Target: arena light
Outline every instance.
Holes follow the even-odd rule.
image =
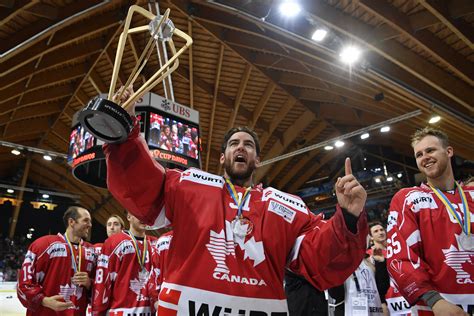
[[[361,54],[361,50],[358,48],[354,46],[348,46],[344,48],[343,48],[339,56],[340,56],[341,61],[346,64],[351,65],[356,62],[360,58]]]
[[[339,140],[335,142],[335,146],[338,148],[343,147],[345,143],[342,141]]]
[[[43,158],[44,159],[48,161],[51,161],[52,159],[53,158],[49,155],[44,155]]]
[[[360,138],[362,139],[366,139],[369,138],[370,134],[369,136],[369,133],[363,133],[365,134],[361,134]]]
[[[381,183],[381,179],[379,178],[375,178],[375,182],[377,183]]]
[[[442,118],[438,115],[436,115],[432,116],[429,120],[429,124],[434,124],[440,121],[441,119]]]
[[[387,177],[387,181],[390,182],[394,181],[393,180],[393,178],[394,177],[391,176]]]
[[[327,151],[329,151],[334,149],[334,147],[330,145],[327,145],[323,148]]]
[[[48,199],[50,197],[49,194],[42,194],[42,198],[44,199]]]
[[[383,127],[379,130],[383,133],[389,132],[390,131],[390,127],[389,126],[385,126]]]
[[[398,178],[402,178],[403,174],[402,176],[402,173],[398,173],[397,176]]]
[[[293,17],[299,14],[301,10],[301,6],[295,1],[287,0],[281,3],[279,7],[280,14],[286,17]]]
[[[16,149],[12,149],[11,152],[12,154],[17,156],[21,154],[21,153],[18,149],[14,148]]]
[[[316,29],[314,33],[312,35],[312,40],[319,42],[323,41],[327,34],[328,33],[327,30],[319,28],[320,29]]]
[[[14,192],[14,190],[12,189],[7,189],[7,192],[11,194],[15,193]]]

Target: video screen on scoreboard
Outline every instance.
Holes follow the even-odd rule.
[[[94,146],[96,142],[95,137],[84,129],[82,125],[79,124],[71,131],[69,144],[68,155],[68,163],[72,163],[75,158]]]
[[[148,146],[161,149],[178,154],[183,155],[189,158],[199,160],[200,150],[200,146],[199,129],[197,125],[191,124],[180,120],[176,118],[170,117],[160,114],[154,113],[150,113],[149,121],[150,125],[149,129]]]

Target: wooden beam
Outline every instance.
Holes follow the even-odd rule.
[[[440,4],[434,1],[430,0],[420,0],[421,5],[431,13],[454,33],[472,50],[474,50],[474,41],[472,37],[472,27],[471,28],[471,33],[467,34],[460,29],[459,24],[450,17],[449,9],[444,1]],[[473,6],[471,0],[471,11]],[[456,2],[455,0],[450,2]]]
[[[456,74],[471,85],[473,85],[474,75],[474,65],[463,56],[450,47],[428,30],[415,31],[410,24],[409,18],[390,4],[375,0],[359,0],[360,5],[369,12],[377,16],[399,32],[409,37],[418,45],[431,55],[440,60],[446,65]]]
[[[276,87],[275,83],[269,82],[259,102],[254,110],[252,118],[252,120],[249,125],[253,129],[256,124],[258,120],[258,119],[263,111],[271,96]]]
[[[38,0],[32,0],[34,1],[26,0],[15,0],[13,5],[12,7],[10,1],[6,2],[4,7],[6,7],[9,9],[3,9],[1,13],[0,14],[0,27],[2,27],[11,21],[17,14],[23,10],[27,9],[32,6],[39,2]]]
[[[220,78],[222,67],[225,47],[221,43],[220,48],[219,55],[217,63],[217,69],[216,78],[214,86],[214,92],[212,102],[212,106],[209,130],[207,144],[206,157],[205,170],[208,171],[211,151],[212,137],[214,125],[214,121],[216,106],[218,98]]]
[[[93,86],[96,90],[98,94],[103,93],[108,93],[109,88],[107,86],[103,81],[98,73],[93,69],[90,72],[89,76],[89,80]]]
[[[396,41],[390,41],[380,42],[380,38],[374,38],[372,27],[320,1],[306,0],[302,4],[311,15],[316,19],[357,40],[362,42],[382,56],[411,74],[435,88],[451,98],[467,109],[472,114],[473,108],[471,101],[474,97],[474,91],[468,85],[452,76],[447,76],[445,72]]]
[[[271,122],[267,131],[264,131],[260,138],[260,145],[262,149],[264,148],[268,140],[272,134],[274,134],[275,129],[278,127],[281,122],[296,104],[296,99],[292,97],[289,97],[285,104],[281,107],[280,111],[276,114]]]
[[[25,11],[26,11],[34,15],[51,20],[55,20],[58,16],[58,8],[47,4],[42,3],[38,3],[33,6],[26,9]]]
[[[191,45],[188,49],[188,57],[189,77],[189,91],[190,95],[189,96],[190,100],[190,104],[189,106],[194,109],[194,84],[193,75],[194,71],[193,62],[193,46]],[[188,17],[188,34],[192,39],[193,28],[192,23],[192,19]],[[207,163],[206,166],[206,171],[208,170],[207,167]]]
[[[284,152],[289,145],[293,142],[296,137],[308,127],[316,118],[314,113],[307,109],[284,134],[281,141],[277,141],[271,149],[265,155],[265,159],[261,159],[261,161],[273,158],[279,155]],[[257,169],[256,178],[256,183],[260,182],[260,181],[266,174],[271,166],[272,165],[266,165]]]
[[[281,171],[284,169],[291,159],[286,159],[278,162],[272,165],[271,170],[267,175],[267,183],[271,183],[276,177],[280,175]],[[309,134],[305,135],[304,136],[304,137],[306,141],[305,145],[310,145],[313,140],[324,130],[326,129],[327,125],[325,122],[320,122]],[[294,146],[290,149],[295,151],[298,147]]]
[[[233,111],[232,112],[231,117],[228,123],[227,130],[234,126],[235,120],[238,114],[241,103],[242,98],[245,92],[247,85],[249,79],[251,74],[252,68],[251,64],[247,63],[241,79],[239,87],[234,103]]]

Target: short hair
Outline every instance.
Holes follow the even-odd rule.
[[[414,147],[416,143],[417,143],[427,136],[433,136],[439,139],[444,149],[445,148],[449,146],[449,139],[447,134],[440,130],[432,127],[425,127],[425,128],[417,130],[411,137],[411,143],[412,147]]]
[[[385,229],[384,225],[379,221],[374,221],[372,222],[371,222],[368,224],[369,228],[369,235],[372,236],[371,228],[375,226],[379,225],[383,227]]]
[[[234,127],[227,131],[227,132],[224,136],[224,138],[221,147],[221,153],[225,153],[225,151],[227,147],[227,143],[232,136],[234,134],[238,132],[244,132],[250,135],[253,139],[255,143],[257,156],[258,155],[260,154],[260,146],[259,139],[256,133],[251,128],[247,127]]]
[[[113,217],[117,218],[117,219],[120,224],[122,229],[125,229],[125,224],[123,220],[120,216],[116,214],[113,214],[108,217],[106,222],[108,222],[109,219]]]
[[[79,209],[84,208],[80,206],[70,206],[66,211],[63,216],[63,222],[66,229],[68,226],[68,222],[70,218],[76,221],[77,221],[80,216],[79,211]]]

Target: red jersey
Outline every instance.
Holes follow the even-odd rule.
[[[399,191],[392,199],[388,221],[388,227],[387,268],[397,287],[410,304],[424,305],[420,296],[430,290],[438,291],[444,299],[452,303],[463,306],[466,311],[474,308],[474,252],[463,248],[459,240],[462,230],[459,224],[429,186],[421,185],[420,187],[406,188]],[[459,192],[455,191],[444,193],[454,207],[458,215],[465,221],[462,202]],[[464,187],[463,188],[471,214],[470,219],[471,231],[474,231],[474,187]],[[428,309],[425,307],[414,307],[420,309]]]
[[[126,232],[123,231],[108,238],[103,244],[101,253],[98,258],[96,276],[94,286],[94,292],[92,308],[93,315],[106,315],[106,313],[118,315],[122,312],[123,315],[132,314],[151,315],[152,311],[146,285],[148,281],[151,270],[151,253],[153,250],[148,240],[146,241],[147,245],[147,250],[145,257],[144,270],[141,269],[138,261],[137,252],[133,240]],[[136,240],[141,254],[143,254],[144,248],[144,240]]]
[[[73,255],[65,238],[62,234],[52,235],[44,236],[38,239],[31,244],[25,257],[19,276],[17,292],[19,300],[27,309],[27,315],[63,315],[67,316],[78,315],[85,315],[87,306],[89,293],[84,287],[72,284],[71,279],[75,273],[73,267],[72,261],[74,256],[77,262],[80,252],[80,271],[86,271],[92,279],[94,274],[96,258],[93,247],[90,243],[82,241],[79,245],[72,244],[73,248]],[[43,298],[62,294],[65,301],[70,301],[74,303],[74,307],[61,312],[56,312],[41,305]]]
[[[153,272],[152,273],[148,284],[149,288],[150,298],[153,305],[158,300],[158,296],[161,289],[161,285],[163,282],[166,269],[166,261],[168,258],[168,252],[171,242],[173,236],[173,232],[171,231],[164,234],[159,237],[154,245],[155,250],[152,259]]]
[[[139,219],[157,227],[172,224],[174,232],[166,268],[165,279],[160,292],[158,314],[163,315],[193,315],[197,313],[252,314],[287,315],[288,311],[283,284],[285,267],[305,277],[317,288],[324,289],[343,283],[357,267],[364,256],[366,239],[368,232],[365,213],[358,218],[358,234],[353,234],[348,230],[341,209],[328,221],[311,213],[300,198],[272,188],[263,189],[259,186],[252,188],[243,206],[243,215],[248,221],[237,234],[232,226],[238,208],[225,185],[224,178],[192,168],[183,172],[176,170],[165,170],[150,155],[143,139],[136,128],[124,144],[103,146],[107,159],[109,190],[122,205]],[[243,196],[245,188],[235,186],[239,197]]]

